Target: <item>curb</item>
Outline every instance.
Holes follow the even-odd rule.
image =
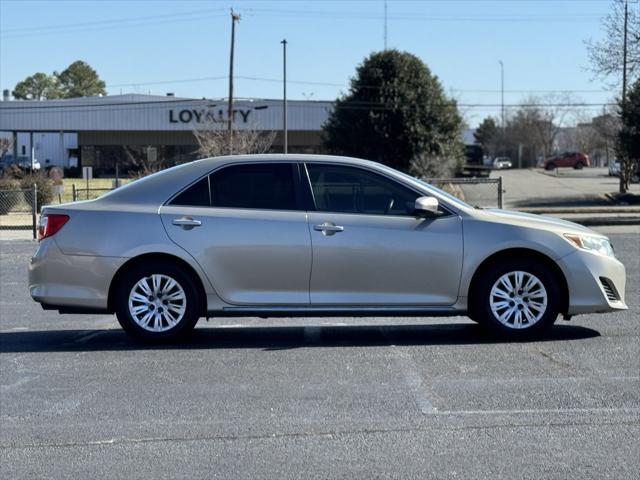
[[[621,206],[617,207],[603,206],[595,206],[593,207],[533,207],[513,208],[515,210],[527,213],[542,214],[605,214],[610,215],[633,214],[640,214],[640,206]]]
[[[558,218],[585,226],[631,226],[640,225],[640,216],[634,216],[632,217],[615,217],[611,218],[605,217],[567,218],[561,217],[555,217]]]

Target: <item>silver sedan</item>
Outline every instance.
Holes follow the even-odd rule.
[[[539,334],[552,325],[558,316],[625,310],[625,271],[607,238],[580,225],[552,218],[500,210],[475,208],[419,180],[379,164],[354,158],[298,155],[263,155],[212,158],[181,165],[133,182],[96,200],[44,208],[41,218],[39,246],[29,265],[29,290],[34,300],[61,313],[115,313],[124,330],[142,340],[164,340],[187,333],[201,317],[256,316],[429,316],[466,315],[490,329],[512,337]]]

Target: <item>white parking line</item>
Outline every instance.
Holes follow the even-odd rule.
[[[39,378],[39,376],[34,375],[32,376],[27,376],[19,379],[15,382],[11,384],[4,384],[0,385],[0,391],[4,392],[13,389],[29,382],[35,379]]]
[[[634,407],[628,407],[610,408],[604,407],[600,408],[597,407],[593,408],[569,408],[547,409],[517,409],[495,410],[446,410],[431,412],[438,415],[485,415],[489,416],[494,415],[512,415],[535,414],[615,414],[617,413],[640,414],[640,408]]]
[[[428,398],[427,392],[424,386],[423,381],[409,352],[403,348],[399,348],[394,345],[391,345],[394,358],[398,363],[405,380],[410,389],[417,404],[421,412],[426,415],[438,413],[438,411],[433,405]]]

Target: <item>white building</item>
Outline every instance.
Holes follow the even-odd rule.
[[[186,160],[193,156],[197,146],[193,131],[204,126],[227,128],[227,100],[194,99],[134,94],[123,95],[39,101],[0,101],[0,130],[3,136],[13,136],[15,155],[30,157],[32,140],[34,157],[43,165],[73,166],[74,161],[79,158],[82,164],[108,169],[122,156],[122,146],[136,148],[167,147],[177,159]],[[317,153],[321,145],[321,129],[333,107],[333,102],[321,101],[289,101],[287,107],[288,143],[290,152]],[[233,128],[272,131],[277,133],[271,151],[278,152],[283,150],[283,106],[281,100],[236,100],[233,106]]]

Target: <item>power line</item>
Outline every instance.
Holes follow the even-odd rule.
[[[404,12],[386,16],[390,20],[402,20],[440,22],[462,21],[509,22],[551,22],[564,21],[589,21],[600,20],[607,12],[601,13],[567,14],[557,13],[545,15],[541,14],[465,15],[427,15],[415,12]],[[372,12],[368,13],[361,11],[317,10],[302,10],[259,8],[247,8],[245,11],[247,15],[262,16],[271,16],[301,18],[328,19],[341,19],[350,20],[354,19],[373,20],[384,20],[384,14]]]
[[[199,14],[191,14],[187,17],[178,18],[167,16],[168,18],[153,20],[142,20],[134,18],[125,21],[115,22],[101,26],[92,27],[85,24],[78,24],[74,27],[61,28],[57,30],[45,31],[34,31],[23,33],[11,33],[7,35],[0,31],[0,37],[4,39],[39,36],[51,34],[60,34],[86,32],[96,32],[104,30],[134,27],[139,27],[166,24],[173,24],[188,21],[199,21],[226,16],[225,14],[219,13],[201,13]]]
[[[198,104],[209,103],[208,107],[226,106],[227,99],[162,99],[164,100],[140,101],[135,101],[99,104],[86,104],[66,105],[62,104],[52,105],[41,105],[39,101],[21,101],[22,106],[7,105],[7,102],[0,102],[0,111],[16,111],[27,112],[31,110],[70,109],[84,109],[85,111],[120,110],[126,107],[145,105],[149,107],[163,108],[172,104],[184,104],[193,103]],[[384,110],[398,110],[423,106],[439,107],[452,106],[467,108],[483,108],[490,109],[499,108],[502,104],[481,103],[433,102],[426,102],[418,104],[409,104],[398,107],[380,102],[353,101],[337,102],[328,101],[325,103],[331,103],[333,108],[338,108]],[[576,102],[574,103],[521,103],[505,104],[505,108],[586,108],[614,106],[618,103],[598,102]],[[308,108],[327,108],[326,104],[321,106],[319,101],[302,104],[303,100],[299,103],[290,104],[289,107]],[[252,98],[245,98],[244,101],[255,102],[264,102],[270,99]]]
[[[208,77],[201,77],[171,80],[165,80],[111,84],[106,88],[116,88],[130,86],[134,87],[139,86],[184,83],[203,81],[209,81],[222,80],[228,78],[225,76],[212,76]],[[600,89],[504,89],[505,93],[603,93],[603,94],[610,92]],[[288,83],[295,84],[349,88],[350,84],[331,82],[310,81],[298,80],[287,80]],[[264,77],[240,75],[237,75],[233,78],[251,81],[256,81],[272,83],[281,83],[282,79]],[[447,89],[454,92],[471,93],[500,93],[501,89],[469,89],[452,88]],[[370,85],[358,85],[358,87],[372,89],[380,89],[386,87]]]
[[[169,18],[174,19],[186,16],[200,15],[215,12],[226,11],[226,8],[216,8],[214,9],[207,9],[168,14],[148,16],[129,17],[96,21],[78,23],[37,26],[3,29],[2,33],[14,33],[40,31],[46,30],[74,28],[79,26],[86,27],[97,25],[120,24],[124,22],[138,21]]]
[[[171,80],[162,80],[156,81],[138,82],[115,84],[107,85],[106,89],[107,88],[115,88],[131,86],[132,87],[167,84],[184,83],[204,81],[220,80],[224,80],[228,78],[228,76],[222,75],[220,76],[200,77],[187,79]]]
[[[589,22],[600,19],[607,13],[595,14],[566,14],[558,13],[551,15],[534,14],[474,15],[429,15],[413,12],[398,13],[393,15],[389,15],[359,11],[270,9],[271,8],[243,8],[239,10],[245,15],[265,17],[322,19],[369,20],[417,21],[428,22],[567,22]],[[227,16],[222,11],[227,9],[221,8],[212,8],[178,13],[148,16],[128,17],[88,22],[3,29],[0,36],[7,39],[28,36],[35,36],[86,31],[98,31],[116,28],[125,28],[135,26],[143,26],[201,20],[206,18]]]

